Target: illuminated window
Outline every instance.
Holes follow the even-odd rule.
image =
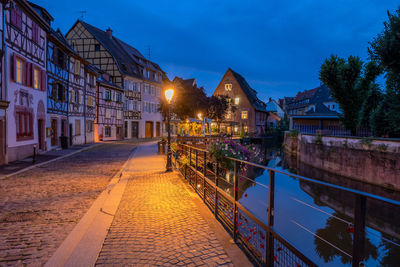
[[[231,91],[232,89],[232,84],[225,84],[225,90],[227,91]]]
[[[244,126],[244,132],[247,133],[248,131],[248,126]]]
[[[18,59],[16,61],[16,82],[18,83],[22,83],[22,72],[23,64],[22,60]]]
[[[231,112],[228,112],[225,116],[227,120],[231,119]]]
[[[239,97],[236,97],[234,102],[236,106],[237,104],[238,106],[240,99]]]
[[[92,96],[88,96],[88,106],[92,107],[93,105],[93,97]]]
[[[241,116],[242,119],[247,119],[248,117],[248,111],[242,111]]]
[[[39,89],[39,70],[35,68],[34,71],[34,87],[35,89]]]

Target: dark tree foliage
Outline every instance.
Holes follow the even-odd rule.
[[[171,106],[171,111],[179,120],[185,120],[188,118],[197,118],[199,113],[203,114],[205,116],[218,122],[222,121],[229,106],[226,96],[215,96],[207,97],[203,87],[194,87],[187,84],[180,78],[175,78],[173,83],[165,83],[165,88],[174,88],[174,94]],[[161,106],[161,110],[165,118],[166,115],[167,107],[167,103],[164,96],[162,96]]]
[[[228,110],[229,106],[227,98],[229,97],[220,95],[221,96],[212,96],[208,98],[208,104],[207,117],[217,122],[217,124],[218,124],[224,120],[227,109]]]
[[[400,137],[400,7],[393,14],[388,11],[388,20],[384,24],[384,30],[373,39],[368,49],[370,57],[381,65],[386,73],[386,86],[385,105],[382,104],[379,110],[374,115],[374,119],[382,120],[384,121],[372,121],[372,124],[376,127],[383,124],[385,128],[383,132],[382,129],[375,129],[378,133],[378,130],[382,134]]]
[[[359,114],[368,95],[374,93],[378,86],[375,82],[376,78],[381,74],[381,69],[376,63],[372,61],[365,64],[363,62],[359,57],[349,56],[347,60],[333,55],[331,57],[325,60],[321,67],[319,75],[320,80],[330,88],[333,97],[339,104],[343,112],[340,117],[344,127],[350,131],[352,135],[356,135],[357,127],[361,124]]]

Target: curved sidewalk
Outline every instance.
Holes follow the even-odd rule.
[[[121,173],[117,186],[122,183],[117,193],[120,197],[113,197],[118,200],[119,205],[112,201],[113,209],[100,209],[102,216],[109,216],[109,223],[107,229],[97,230],[96,221],[87,229],[85,235],[70,256],[65,265],[70,266],[108,265],[122,266],[251,266],[250,262],[238,247],[230,242],[231,238],[215,220],[213,215],[177,172],[165,173],[165,156],[160,156],[156,154],[157,147],[155,143],[148,143],[137,147],[134,155],[126,164]],[[97,259],[87,256],[94,251],[98,253]],[[112,195],[114,189],[110,189],[109,194]],[[99,238],[104,231],[103,239]],[[104,206],[108,203],[106,199]]]

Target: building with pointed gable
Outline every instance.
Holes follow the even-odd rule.
[[[230,104],[232,108],[227,113],[226,118],[220,130],[229,134],[239,134],[243,131],[252,135],[258,136],[264,133],[267,117],[266,104],[257,97],[257,92],[253,89],[250,86],[245,79],[238,73],[229,68],[226,72],[213,94],[214,95],[225,95],[229,97]]]
[[[104,31],[97,28],[85,22],[78,20],[71,28],[66,35],[66,39],[78,54],[99,69],[107,73],[114,85],[123,89],[124,94],[122,100],[124,105],[123,120],[123,138],[133,138],[156,137],[161,135],[161,130],[162,116],[159,111],[161,94],[163,85],[162,80],[165,74],[157,64],[146,59],[138,50],[114,36],[111,28]]]

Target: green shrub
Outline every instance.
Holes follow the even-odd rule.
[[[322,145],[323,144],[322,137],[321,135],[316,135],[315,140],[314,138],[314,143],[318,145]]]
[[[289,136],[293,138],[296,138],[299,134],[298,130],[296,129],[292,129],[294,130],[289,131]]]
[[[371,136],[369,137],[363,137],[360,141],[361,144],[369,147],[371,146],[373,139],[373,137]]]

